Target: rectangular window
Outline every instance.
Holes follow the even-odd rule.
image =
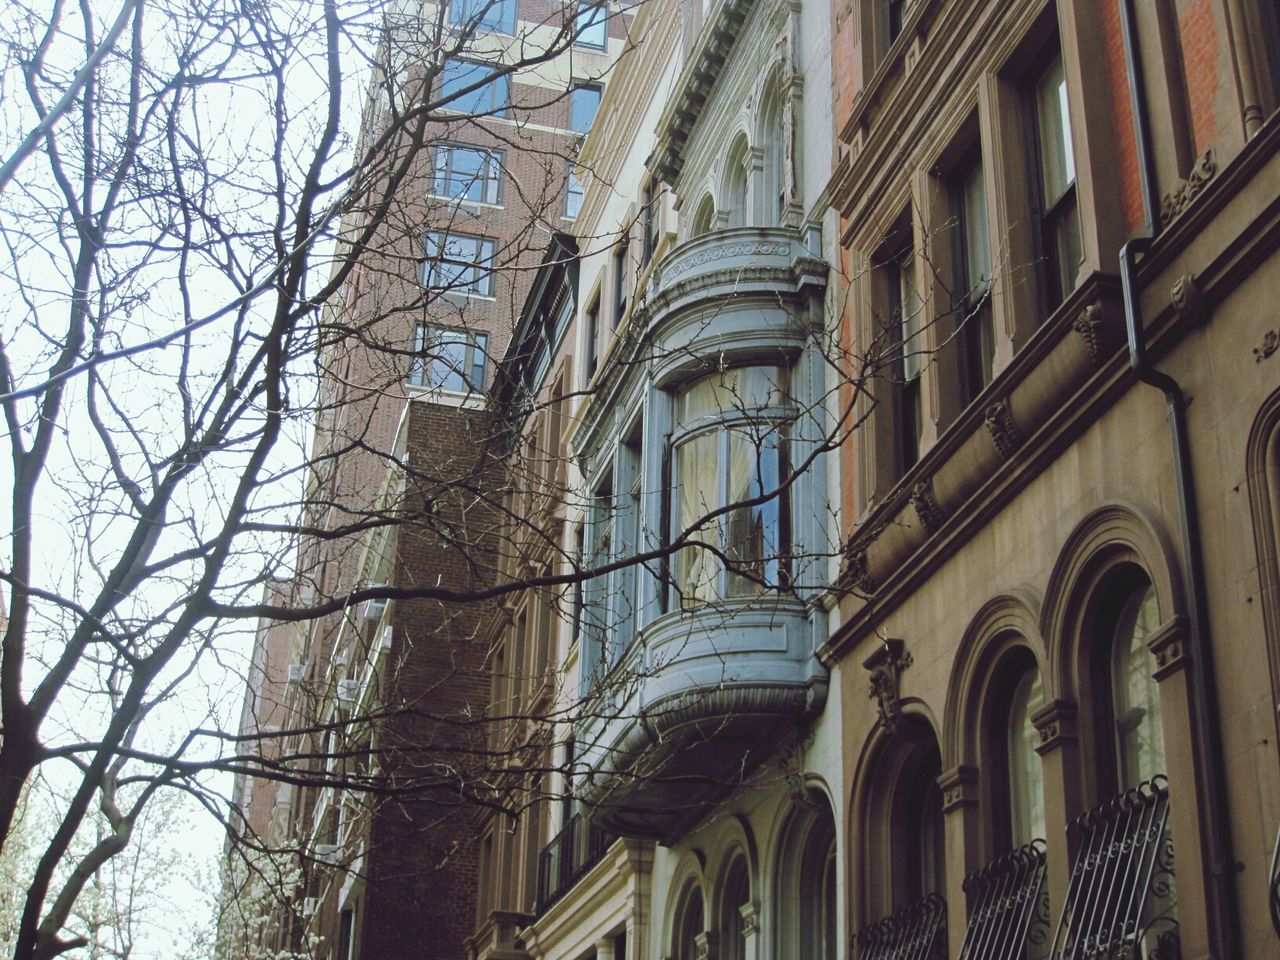
[[[586,355],[585,372],[586,381],[589,382],[596,370],[598,362],[599,316],[600,309],[598,297],[592,301],[586,312],[586,327],[585,334],[586,338],[585,351]]]
[[[491,31],[510,35],[515,33],[517,6],[517,0],[449,0],[449,22],[455,25],[480,31]]]
[[[994,333],[990,299],[991,283],[991,264],[983,167],[979,157],[961,168],[952,185],[952,202],[957,229],[956,233],[957,311],[963,399],[966,406],[990,383],[993,373]]]
[[[414,353],[415,357],[409,383],[414,385],[459,393],[482,392],[485,386],[487,353],[487,335],[454,328],[434,327],[423,324],[418,326],[415,337]]]
[[[898,474],[903,474],[918,461],[923,430],[921,383],[924,344],[921,326],[921,308],[916,285],[914,250],[907,250],[886,266],[897,359],[896,445]]]
[[[900,35],[902,31],[906,0],[881,0],[881,13],[883,25],[884,49],[886,53]]]
[[[564,216],[568,219],[575,219],[579,214],[585,194],[584,188],[573,173],[573,165],[570,163],[567,175],[565,210]]]
[[[596,84],[584,83],[573,87],[570,92],[570,128],[578,133],[585,134],[589,132],[597,112],[602,95],[602,87]]]
[[[628,270],[629,246],[624,240],[616,249],[613,256],[613,275],[614,297],[613,323],[615,327],[620,323],[626,312],[628,304]]]
[[[584,619],[579,657],[583,695],[588,693],[607,669],[606,641],[614,632],[609,611],[611,597],[608,589],[609,575],[599,575],[586,581],[583,613]],[[611,562],[614,558],[614,504],[612,474],[605,474],[592,493],[588,512],[589,528],[589,553],[587,565],[592,570]]]
[[[425,286],[444,292],[488,297],[493,295],[493,263],[496,251],[495,240],[463,234],[429,231],[426,235],[422,281]]]
[[[645,186],[642,193],[642,209],[641,213],[642,231],[641,270],[651,261],[656,250],[657,242],[657,212],[655,208],[655,199],[653,183],[649,182]]]
[[[461,59],[450,59],[445,62],[441,75],[440,95],[443,108],[468,115],[479,116],[507,117],[510,99],[510,79],[507,74],[497,75],[497,69],[485,63]]]
[[[640,430],[638,426],[619,450],[617,475],[618,489],[617,517],[615,523],[617,531],[617,554],[619,558],[635,556],[640,548],[641,526],[641,461],[642,443]],[[610,666],[616,665],[628,648],[637,628],[638,584],[639,565],[632,565],[615,572],[614,606],[615,629],[610,631],[614,646],[610,651]]]
[[[1073,152],[1066,82],[1061,56],[1055,55],[1049,65],[1032,83],[1028,92],[1034,132],[1036,187],[1044,297],[1047,312],[1052,312],[1074,288],[1076,275],[1083,257],[1076,193],[1076,171]]]
[[[502,163],[502,153],[481,148],[450,144],[442,144],[434,150],[432,192],[436,196],[496,205],[499,201]]]
[[[605,49],[607,42],[608,17],[607,2],[582,2],[575,17],[576,45],[598,49]]]

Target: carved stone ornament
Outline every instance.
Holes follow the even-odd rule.
[[[1113,326],[1107,323],[1101,305],[1097,303],[1091,303],[1078,315],[1072,327],[1082,336],[1091,360],[1096,364],[1101,364],[1119,344],[1119,338]]]
[[[1194,274],[1187,273],[1181,276],[1176,280],[1171,290],[1171,302],[1179,317],[1197,323],[1203,322],[1206,317],[1205,301],[1203,293],[1199,287]]]
[[[946,515],[938,503],[933,489],[931,477],[916,482],[911,494],[911,500],[922,525],[927,534],[931,534],[937,531],[945,521]]]
[[[1176,188],[1163,198],[1160,213],[1162,225],[1166,226],[1183,213],[1199,195],[1216,173],[1217,169],[1212,148],[1199,157],[1187,178]]]
[[[870,673],[869,696],[876,701],[881,720],[889,732],[895,732],[902,716],[901,699],[901,674],[913,664],[913,658],[905,649],[904,640],[889,638],[862,664]]]
[[[718,949],[718,934],[704,931],[696,936],[694,940],[695,946],[695,960],[717,960],[719,954]]]
[[[848,552],[846,571],[849,584],[855,589],[868,593],[873,593],[877,587],[870,569],[866,548],[855,548],[851,546]]]
[[[960,806],[975,806],[978,801],[978,769],[968,765],[960,765],[943,772],[937,780],[943,795],[943,811],[947,812]]]
[[[1260,345],[1253,348],[1256,363],[1260,363],[1274,355],[1280,348],[1280,330],[1271,330],[1266,332]]]
[[[742,919],[741,932],[743,937],[749,937],[755,935],[759,929],[759,909],[756,903],[752,901],[741,905],[738,910]]]
[[[1042,756],[1056,749],[1064,743],[1076,739],[1076,728],[1077,708],[1074,702],[1060,699],[1056,699],[1042,706],[1032,714],[1031,721],[1038,731],[1041,742],[1036,749]]]
[[[998,450],[1005,459],[1010,459],[1025,440],[1013,417],[1008,400],[998,400],[987,409],[985,417],[986,424]]]

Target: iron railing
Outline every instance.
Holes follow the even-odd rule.
[[[969,922],[958,960],[1018,960],[1040,956],[1048,939],[1049,915],[1048,892],[1045,886],[1045,842],[1037,839],[997,859],[965,879],[964,886],[970,905]]]
[[[946,902],[939,894],[930,894],[915,903],[864,928],[856,937],[859,960],[942,960],[945,956]]]
[[[1173,849],[1167,826],[1169,808],[1167,778],[1160,774],[1085,813],[1072,823],[1068,832],[1075,835],[1075,855],[1066,902],[1056,930],[1050,955],[1055,960],[1115,960],[1133,958],[1169,960],[1178,956],[1177,922],[1173,880]]]
[[[539,915],[562,897],[580,878],[601,860],[616,837],[592,824],[579,813],[571,817],[562,830],[548,843],[539,856],[537,910]]]

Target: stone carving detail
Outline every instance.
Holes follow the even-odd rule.
[[[946,515],[938,503],[932,485],[932,478],[926,478],[916,483],[911,494],[911,501],[926,533],[931,534],[937,531],[945,521]]]
[[[912,665],[913,659],[905,649],[904,640],[890,638],[885,641],[862,665],[870,672],[869,696],[876,701],[881,720],[889,732],[895,732],[902,716],[901,699],[901,673]]]
[[[718,956],[718,935],[713,932],[701,932],[694,938],[695,948],[695,960],[715,960]]]
[[[1041,741],[1036,751],[1043,755],[1055,749],[1065,741],[1074,740],[1076,736],[1076,726],[1077,708],[1073,702],[1059,699],[1051,701],[1034,712],[1031,719],[1037,730]]]
[[[985,417],[986,424],[1000,454],[1006,459],[1011,458],[1025,439],[1013,418],[1009,400],[999,400],[988,407]]]
[[[672,279],[695,267],[720,260],[741,257],[789,256],[792,247],[787,241],[749,240],[744,242],[719,244],[704,247],[679,258],[662,270],[662,281],[664,286]]]
[[[753,901],[739,906],[739,912],[742,918],[741,932],[743,937],[750,937],[757,933],[759,929],[759,910],[757,906]]]
[[[959,806],[974,806],[978,801],[977,790],[978,770],[972,766],[960,765],[942,773],[938,782],[943,794],[943,811],[946,812]]]
[[[1181,276],[1176,280],[1171,290],[1171,303],[1180,318],[1199,323],[1205,319],[1205,304],[1203,294],[1198,285],[1194,275],[1189,273]]]
[[[1252,348],[1256,363],[1260,363],[1275,354],[1280,348],[1280,330],[1271,330],[1266,332],[1260,346]]]
[[[1111,324],[1107,324],[1101,305],[1097,303],[1087,305],[1075,321],[1073,327],[1084,339],[1090,358],[1097,364],[1101,364],[1118,345],[1119,338]]]
[[[1166,226],[1183,213],[1198,196],[1216,173],[1217,169],[1212,148],[1199,157],[1187,178],[1174,190],[1163,198],[1160,211],[1161,223]]]
[[[870,569],[866,548],[856,548],[851,545],[848,553],[846,571],[848,582],[853,588],[869,594],[875,592],[876,584]]]

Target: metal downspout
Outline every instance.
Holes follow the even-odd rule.
[[[1222,960],[1238,956],[1239,933],[1234,905],[1236,864],[1233,858],[1219,711],[1213,664],[1200,523],[1194,485],[1185,396],[1176,379],[1154,368],[1147,357],[1136,266],[1137,257],[1149,251],[1158,230],[1158,199],[1148,115],[1139,53],[1133,0],[1119,0],[1123,37],[1148,235],[1131,239],[1121,247],[1120,266],[1130,366],[1140,380],[1164,393],[1171,435],[1182,546],[1182,566],[1189,614],[1190,682],[1193,695],[1191,725],[1199,776],[1196,784],[1208,822],[1204,824],[1205,854],[1211,877],[1207,898],[1210,944],[1222,950]]]

